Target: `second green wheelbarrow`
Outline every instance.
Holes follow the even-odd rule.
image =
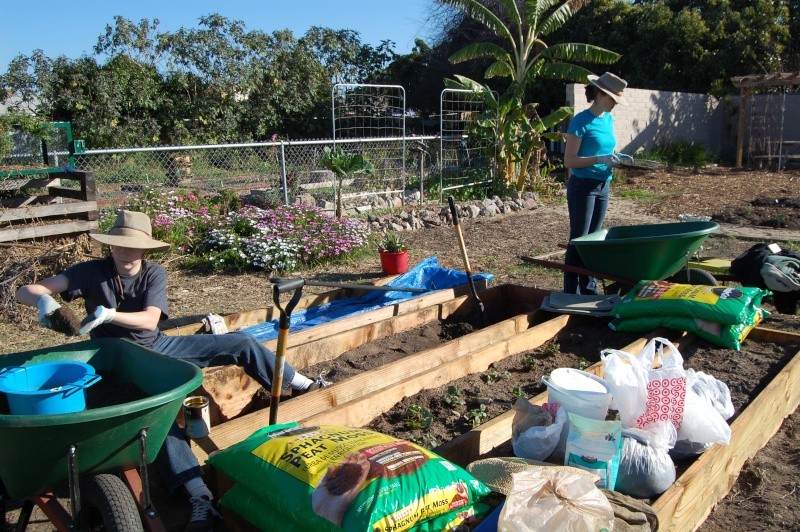
[[[718,223],[707,221],[693,221],[657,224],[646,224],[610,227],[570,240],[576,247],[586,267],[580,268],[542,259],[523,257],[528,262],[623,283],[632,284],[642,280],[661,280],[675,276],[675,282],[690,282],[694,284],[709,284],[714,276],[699,270],[690,271],[685,274],[689,260],[701,246],[708,236],[719,229]]]

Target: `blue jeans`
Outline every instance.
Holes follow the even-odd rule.
[[[567,184],[567,195],[570,226],[570,240],[596,231],[602,228],[610,198],[610,181],[601,181],[588,178],[578,178],[572,175]],[[587,275],[564,272],[564,292],[587,294],[594,292],[595,279]],[[569,244],[566,251],[565,264],[580,267],[585,267],[575,245]]]
[[[174,358],[189,362],[201,368],[229,365],[236,365],[242,367],[246,374],[268,390],[271,386],[275,360],[275,354],[248,333],[238,332],[219,335],[167,336],[153,345],[153,350]],[[157,457],[156,462],[165,485],[171,492],[191,479],[202,476],[202,470],[188,443],[184,431],[174,422]],[[284,367],[283,388],[288,388],[295,375],[295,369],[287,363]]]

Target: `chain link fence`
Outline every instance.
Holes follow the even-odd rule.
[[[319,162],[325,147],[333,147],[334,140],[306,140],[239,144],[144,148],[88,150],[75,156],[75,169],[94,173],[97,185],[97,196],[100,206],[110,208],[124,203],[147,187],[158,187],[167,190],[182,189],[205,193],[227,190],[243,195],[253,194],[268,205],[289,204],[299,202],[312,203],[326,210],[333,210],[338,189],[332,172],[323,168]],[[441,201],[440,137],[419,137],[336,139],[336,145],[347,151],[360,151],[375,167],[374,174],[343,181],[341,188],[345,207],[355,208],[364,205],[391,208],[410,202]],[[422,190],[422,194],[403,192],[411,189]]]

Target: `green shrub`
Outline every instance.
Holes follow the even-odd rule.
[[[687,141],[661,141],[653,149],[636,155],[642,159],[648,159],[661,161],[669,165],[689,167],[704,167],[710,160],[710,154],[707,146],[703,143],[698,143]]]

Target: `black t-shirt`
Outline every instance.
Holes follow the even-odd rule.
[[[155,306],[161,310],[161,320],[168,318],[168,305],[166,292],[167,280],[166,272],[161,265],[147,261],[142,261],[142,267],[138,274],[128,277],[118,277],[111,258],[83,262],[67,268],[63,273],[68,279],[68,289],[60,295],[66,301],[83,298],[87,314],[93,312],[98,305],[115,309],[120,312],[139,312],[150,306]],[[151,347],[165,335],[159,330],[134,330],[111,324],[104,324],[92,330],[90,334],[92,338],[114,337],[119,338],[127,338],[145,347]]]

